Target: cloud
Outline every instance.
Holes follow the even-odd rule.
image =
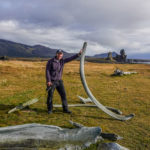
[[[0,24],[0,28],[1,38],[12,40],[18,42],[29,44],[31,45],[40,44],[50,47],[55,48],[62,48],[69,52],[77,52],[80,50],[83,43],[83,39],[78,37],[83,37],[88,33],[84,31],[74,31],[59,27],[52,27],[48,29],[42,28],[31,28],[25,29],[20,26],[18,22],[14,21],[1,21]],[[105,52],[106,49],[102,46],[95,42],[89,41],[87,39],[89,46],[88,45],[89,52],[86,54],[91,55],[93,55],[93,51],[98,52],[100,50],[104,52]]]
[[[88,44],[88,55],[91,55],[99,53],[106,52],[110,51],[110,50],[119,52],[120,49],[124,48],[129,55],[133,55],[139,53],[146,53],[150,55],[150,35],[149,37],[150,31],[150,8],[150,1],[148,0],[140,1],[142,0],[122,0],[124,1],[116,0],[93,0],[95,1],[87,0],[75,0],[77,1],[69,0],[57,0],[53,1],[45,0],[6,0],[4,1],[0,1],[0,38],[3,38],[32,45],[37,44],[42,44],[54,48],[61,48],[69,52],[76,52],[81,48],[83,41],[87,40]]]

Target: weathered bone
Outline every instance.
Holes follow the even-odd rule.
[[[114,113],[121,114],[123,113],[119,110],[115,108],[107,106],[105,106],[106,108],[114,112]],[[80,96],[78,96],[81,101],[85,104],[88,102],[92,102],[93,101],[89,98],[86,99]],[[96,104],[95,106],[97,107]]]
[[[129,150],[129,149],[122,146],[116,143],[99,143],[97,149],[98,150]]]
[[[117,76],[128,75],[133,74],[137,74],[137,72],[125,72],[117,68],[114,72],[114,74],[112,75]]]
[[[101,135],[100,136],[105,139],[112,141],[115,141],[120,140],[124,137],[121,137],[118,135],[111,133],[101,133]]]
[[[88,102],[92,102],[93,101],[89,98],[87,98],[87,99],[80,96],[77,97],[81,100],[81,102],[85,103],[84,104]]]
[[[68,104],[68,107],[98,107],[96,105],[86,104]],[[60,104],[55,104],[54,103],[53,107],[59,108],[63,106]]]
[[[102,133],[102,131],[100,127],[86,127],[78,123],[77,123],[70,121],[70,123],[76,127],[78,128],[70,129],[62,128],[57,126],[49,125],[35,124],[37,123],[20,125],[15,126],[3,127],[0,128],[0,147],[6,150],[11,148],[15,149],[16,148],[37,148],[41,148],[46,146],[47,148],[56,149],[64,148],[68,147],[72,149],[73,150],[77,148],[78,147],[79,149],[83,149],[87,147],[91,144],[95,143],[99,140],[105,139],[112,140],[116,140],[120,139],[118,135],[106,133]]]
[[[110,140],[111,141],[115,141],[123,139],[123,137],[121,137],[118,135],[111,133],[105,133],[101,132],[100,136],[104,139]],[[85,126],[84,125],[74,122],[70,120],[69,122],[74,126],[77,128],[81,128]]]
[[[91,144],[96,143],[99,138],[100,140],[101,128],[99,127],[84,127],[72,129],[67,129],[56,126],[50,125],[46,125],[38,124],[32,123],[34,124],[29,124],[13,126],[5,127],[0,128],[0,147],[3,148],[21,147],[28,148],[46,147],[50,147],[52,149],[56,148],[57,149],[65,147],[69,145],[72,149],[77,146],[81,148],[82,149]]]
[[[134,117],[134,114],[131,114],[126,116],[117,114],[111,111],[104,106],[98,101],[97,100],[93,95],[88,87],[85,77],[84,70],[84,65],[85,55],[87,44],[88,43],[84,42],[83,47],[83,51],[81,55],[80,64],[80,75],[83,86],[88,96],[97,106],[98,107],[107,114],[111,116],[116,119],[121,120],[123,121],[128,120]]]
[[[69,122],[74,126],[77,128],[81,128],[85,126],[84,125],[74,122],[70,120]]]
[[[31,100],[30,100],[24,103],[17,106],[9,111],[8,113],[11,113],[22,109],[28,106],[37,102],[38,102],[38,99],[36,98]]]

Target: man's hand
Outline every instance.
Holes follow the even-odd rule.
[[[47,82],[47,86],[51,86],[52,84],[52,82]]]
[[[81,55],[83,51],[83,50],[82,48],[78,54]]]

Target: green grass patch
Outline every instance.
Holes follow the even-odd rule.
[[[47,96],[45,82],[45,68],[46,62],[9,61],[0,62],[0,76],[1,74],[0,83],[0,127],[30,123],[37,123],[55,125],[65,128],[72,128],[68,121],[71,120],[90,127],[93,126],[100,126],[104,132],[115,133],[123,137],[123,140],[116,142],[131,149],[140,150],[150,150],[150,121],[149,117],[150,99],[150,65],[138,64],[131,65],[129,64],[110,64],[86,63],[85,66],[85,72],[88,85],[95,97],[103,104],[112,107],[120,109],[124,114],[135,113],[135,117],[131,120],[123,122],[114,119],[109,116],[97,108],[75,108],[71,107],[70,109],[73,113],[69,115],[62,113],[62,108],[54,108],[54,113],[50,115],[47,114],[46,102]],[[80,80],[79,69],[79,62],[74,61],[65,65],[63,78],[69,104],[81,103],[77,96],[78,95],[85,97],[87,97]],[[30,109],[18,111],[11,114],[7,114],[8,111],[14,107],[33,98],[39,98],[38,102],[30,106]],[[126,71],[134,70],[138,72],[138,74],[128,75],[121,77],[112,77],[111,75],[114,71],[116,67]],[[61,104],[61,98],[55,90],[53,101],[56,104]],[[93,145],[86,150],[92,150],[96,149],[97,145]]]

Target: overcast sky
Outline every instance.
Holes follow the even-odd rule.
[[[110,51],[114,51],[119,52],[123,47],[130,58],[132,56],[150,58],[150,0],[0,0],[0,38],[14,41],[32,45],[37,44],[41,44],[53,48],[59,48],[63,49],[68,52],[78,52],[82,45],[84,41],[88,41],[87,54],[92,55],[96,54]]]

